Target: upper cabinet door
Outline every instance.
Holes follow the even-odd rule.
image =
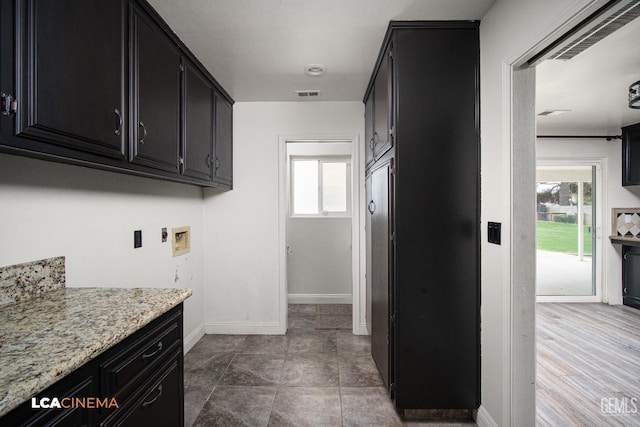
[[[392,49],[390,45],[386,50],[375,79],[374,88],[375,93],[373,109],[374,111],[374,155],[376,159],[380,157],[393,146],[393,116],[392,112],[393,88],[391,75],[393,68],[392,59]]]
[[[214,180],[222,185],[232,187],[232,127],[233,123],[232,118],[232,104],[222,97],[219,93],[215,93],[215,151]]]
[[[125,46],[123,27],[125,6],[123,1],[83,0],[20,0],[16,5],[20,22],[24,23],[24,30],[17,33],[18,51],[22,60],[17,66],[19,110],[16,120],[16,133],[53,144],[103,156],[124,159],[125,153],[126,118],[124,91],[125,71],[123,58]]]
[[[179,173],[180,123],[180,78],[181,56],[176,47],[158,25],[152,21],[147,15],[132,5],[130,29],[132,50],[131,54],[132,80],[130,102],[132,111],[131,134],[132,159],[134,163],[170,172]]]
[[[622,161],[623,170],[622,185],[627,186],[640,185],[640,123],[622,128],[623,142],[622,141],[623,156],[623,163]]]
[[[211,181],[212,177],[212,168],[214,157],[213,151],[214,135],[213,123],[214,117],[214,94],[213,87],[205,77],[189,62],[185,60],[183,77],[184,109],[184,138],[183,153],[184,163],[183,174],[190,177]]]
[[[374,159],[374,106],[375,90],[371,90],[371,91],[365,103],[365,164],[367,168],[373,161]]]

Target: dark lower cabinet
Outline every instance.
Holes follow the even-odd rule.
[[[118,425],[135,426],[182,426],[184,421],[183,352],[183,304],[180,304],[48,388],[34,397],[38,401],[43,397],[62,399],[66,397],[94,398],[93,403],[87,403],[87,408],[77,407],[65,409],[43,409],[31,407],[31,401],[26,402],[0,419],[0,425],[13,426],[114,426]],[[100,399],[108,404],[96,404],[95,399]],[[111,405],[111,399],[115,399],[117,407]]]
[[[180,88],[181,58],[180,53],[155,23],[140,9],[132,7],[130,24],[132,45],[131,65],[132,69],[132,90],[130,96],[132,115],[131,124],[132,155],[131,162],[175,173],[179,173],[180,109]]]
[[[371,330],[372,354],[397,409],[462,410],[469,416],[480,404],[480,307],[479,264],[480,247],[479,182],[479,96],[478,92],[479,52],[478,22],[444,22],[412,21],[408,22],[391,22],[365,96],[365,104],[374,93],[374,122],[377,136],[388,134],[388,147],[377,153],[367,171],[368,211],[367,245],[370,251],[367,286],[371,286]],[[389,118],[378,110],[379,92],[386,90],[390,98],[382,105],[388,105]],[[381,80],[380,70],[388,70],[386,85]],[[384,130],[378,129],[380,121],[388,127]]]
[[[392,354],[389,350],[392,345],[391,340],[391,313],[393,288],[391,262],[392,251],[390,214],[391,210],[391,170],[390,161],[383,164],[377,165],[367,178],[370,183],[371,193],[367,208],[370,219],[370,231],[367,235],[370,247],[375,249],[371,251],[371,327],[372,331],[371,340],[371,347],[372,355],[387,387],[391,385]]]
[[[628,246],[624,245],[622,249],[623,253],[623,304],[639,309],[640,309],[640,247],[636,246]]]
[[[183,400],[182,389],[183,380],[182,375],[182,359],[177,350],[170,360],[158,370],[157,375],[140,388],[140,392],[102,422],[100,426],[141,426],[145,425],[154,426],[183,426],[184,412],[180,408],[176,407],[175,402]],[[174,408],[169,412],[167,408]]]
[[[124,92],[125,76],[123,57],[126,48],[123,31],[126,3],[122,0],[107,1],[101,0],[62,0],[53,2],[45,0],[21,0],[16,3],[18,15],[24,17],[24,28],[19,28],[17,34],[20,57],[17,98],[20,102],[16,133],[21,136],[43,140],[51,144],[118,159],[125,159],[125,136],[124,121],[126,113]]]

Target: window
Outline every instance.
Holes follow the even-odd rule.
[[[292,158],[291,165],[291,214],[295,216],[350,216],[350,160],[345,158]]]

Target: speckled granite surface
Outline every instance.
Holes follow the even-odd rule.
[[[20,264],[0,268],[0,306],[34,297],[40,295],[45,292],[65,287],[65,257],[57,257]]]
[[[190,296],[191,289],[137,288],[133,289],[113,288],[65,288],[47,292],[46,296],[29,299],[0,307],[0,417],[8,412],[152,321]]]

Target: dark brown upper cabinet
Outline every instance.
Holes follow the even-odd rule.
[[[183,76],[184,111],[183,160],[184,158],[183,174],[195,178],[211,181],[212,177],[212,166],[214,162],[213,146],[214,142],[214,88],[190,61],[184,61]]]
[[[177,182],[228,188],[232,186],[232,99],[150,5],[144,0],[17,0],[0,2],[0,91],[4,99],[16,100],[0,116],[0,152]]]
[[[232,114],[232,104],[228,101],[220,94],[216,91],[215,96],[215,142],[214,181],[223,186],[230,188],[232,187],[232,139],[233,141],[232,130],[233,121]]]
[[[375,90],[372,90],[365,102],[365,162],[366,168],[373,162],[374,158],[374,151],[375,147],[374,142],[374,104]]]
[[[19,23],[17,35],[20,61],[17,65],[19,111],[16,118],[16,133],[20,136],[42,140],[55,145],[118,159],[125,159],[125,100],[124,93],[125,71],[123,56],[125,51],[124,32],[124,19],[126,7],[124,1],[82,0],[62,0],[54,2],[47,0],[16,1],[17,15],[26,17]]]
[[[640,185],[640,123],[639,123],[622,128],[623,141],[622,142],[622,167],[623,171],[622,182],[622,186],[629,186]]]
[[[170,172],[179,173],[180,109],[181,102],[180,91],[181,57],[180,53],[158,26],[145,13],[136,7],[132,7],[130,27],[131,31],[131,67],[132,81],[130,97],[131,113],[131,162]]]
[[[390,44],[384,53],[384,56],[377,73],[374,84],[374,131],[373,148],[375,160],[379,158],[387,152],[393,145],[393,134],[394,130],[391,106],[393,97],[392,84],[392,62],[393,58]]]

